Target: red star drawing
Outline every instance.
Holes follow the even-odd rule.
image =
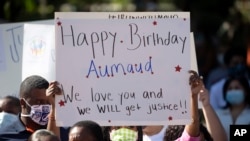
[[[65,102],[61,100],[60,101],[58,104],[61,106],[59,107],[64,106],[66,106],[64,104]]]
[[[180,72],[181,68],[182,69],[178,64],[175,68],[176,73],[177,72]]]
[[[155,21],[154,20],[153,25],[157,25],[157,22]]]
[[[169,116],[168,119],[169,121],[173,120],[172,116]]]
[[[57,23],[58,26],[61,26],[62,23],[59,21]]]

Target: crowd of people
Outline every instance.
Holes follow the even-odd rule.
[[[55,108],[55,95],[59,95],[62,94],[62,90],[58,87],[58,82],[49,82],[41,76],[34,75],[26,78],[20,85],[20,94],[19,99],[15,97],[7,96],[1,99],[0,104],[1,113],[0,114],[0,140],[9,141],[77,141],[160,141],[229,141],[229,129],[231,124],[250,124],[249,97],[250,88],[247,80],[245,76],[234,75],[227,78],[223,87],[223,96],[226,102],[224,109],[214,109],[210,102],[210,97],[209,92],[206,88],[202,78],[198,74],[196,71],[190,70],[188,73],[190,74],[189,81],[190,88],[191,112],[191,120],[190,124],[184,125],[167,125],[145,126],[125,126],[103,127],[94,121],[89,120],[76,122],[72,127],[56,127]],[[198,101],[201,101],[202,105],[201,111],[199,112]],[[204,121],[200,120],[203,115]]]
[[[224,60],[225,64],[219,80],[209,83],[209,87],[202,77],[198,75],[198,72],[191,70],[187,73],[191,74],[187,82],[190,86],[191,114],[191,122],[186,125],[176,125],[134,126],[130,125],[126,126],[101,126],[94,121],[88,120],[84,121],[80,121],[69,127],[57,127],[55,113],[55,95],[63,94],[58,82],[49,82],[43,77],[36,75],[28,76],[20,85],[19,98],[12,96],[7,96],[0,99],[0,140],[3,141],[230,141],[230,125],[250,125],[250,99],[249,70],[246,62],[247,58],[245,48],[229,48],[224,55]],[[198,108],[198,101],[202,102],[202,109]]]
[[[55,95],[59,95],[63,92],[58,86],[58,82],[49,82],[41,76],[34,75],[26,78],[20,85],[20,89],[19,98],[12,96],[6,96],[0,100],[0,140],[13,141],[55,141],[59,140],[64,141],[175,141],[228,141],[230,136],[230,125],[250,125],[250,89],[247,65],[246,64],[246,52],[239,49],[231,48],[225,54],[225,61],[228,67],[228,70],[225,76],[211,86],[208,91],[203,80],[195,71],[189,70],[190,76],[189,81],[190,89],[191,111],[192,123],[185,125],[167,125],[145,126],[125,126],[103,127],[94,121],[80,121],[69,127],[57,127],[55,115]],[[202,109],[198,109],[198,101],[202,102]],[[215,103],[218,99],[220,103]]]

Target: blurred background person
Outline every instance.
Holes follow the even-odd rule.
[[[212,85],[211,84],[210,93],[210,102],[214,109],[218,109],[223,107],[227,104],[226,103],[223,97],[223,86],[227,78],[233,76],[242,76],[247,78],[248,80],[249,78],[249,74],[247,65],[246,60],[246,49],[242,47],[241,48],[233,47],[229,49],[228,49],[224,56],[224,61],[227,67],[226,71],[220,73],[223,73],[224,77],[222,78],[217,82]]]
[[[226,102],[226,105],[222,108],[224,109],[217,109],[216,112],[226,132],[228,138],[229,140],[230,134],[230,125],[249,125],[250,123],[250,88],[249,83],[247,78],[243,76],[232,76],[226,80],[224,85],[223,88],[223,97]]]
[[[69,134],[69,141],[104,141],[104,138],[102,128],[99,124],[93,121],[87,120],[83,121],[76,122],[70,129]]]
[[[23,128],[23,125],[21,123],[17,122],[19,117],[18,118],[18,113],[19,115],[21,111],[21,107],[20,102],[18,98],[13,96],[5,96],[4,98],[0,99],[0,132],[6,132],[4,131],[12,132],[16,132]]]
[[[21,107],[20,102],[18,98],[13,96],[5,96],[4,98],[0,99],[0,112],[4,112],[3,111],[7,113],[16,114],[16,115],[20,113],[21,111]]]
[[[46,129],[38,129],[40,130],[36,130],[30,137],[28,141],[60,141],[58,137],[52,132]]]

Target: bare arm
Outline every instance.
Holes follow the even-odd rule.
[[[48,122],[47,129],[51,131],[60,139],[60,128],[56,126],[55,111],[55,95],[57,95],[61,94],[61,90],[57,85],[59,84],[56,82],[51,82],[48,89],[47,88],[46,94],[52,107],[51,108],[50,115],[49,113],[49,118]]]
[[[189,124],[185,126],[185,129],[187,132],[191,137],[195,137],[199,136],[200,132],[200,127],[199,129],[200,125],[199,119],[198,108],[198,104],[197,100],[198,102],[197,98],[198,100],[197,96],[192,96],[191,101],[191,112],[192,122]]]
[[[200,125],[198,109],[198,95],[201,89],[202,85],[201,86],[201,81],[202,81],[198,75],[195,71],[189,71],[189,72],[191,75],[189,79],[189,83],[191,88],[191,112],[192,122],[184,127],[187,132],[191,137],[195,137],[199,136],[200,132]]]
[[[203,92],[200,93],[200,98],[199,98],[202,103],[203,106],[202,109],[205,119],[207,127],[208,130],[212,137],[214,141],[227,141],[227,137],[224,129],[217,115],[212,107],[210,103],[208,90],[203,87]]]

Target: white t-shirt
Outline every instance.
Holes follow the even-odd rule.
[[[222,79],[216,83],[211,86],[210,93],[210,100],[211,106],[215,109],[220,109],[226,105],[226,103],[223,97],[223,87],[226,80],[224,77],[223,79]]]
[[[228,138],[229,140],[230,134],[230,125],[233,125],[232,117],[231,113],[229,109],[221,109],[216,110],[216,112],[219,118],[221,123],[224,128]],[[249,125],[250,123],[250,107],[246,107],[248,108],[245,108],[237,118],[234,124],[237,125]]]
[[[143,137],[143,141],[163,141],[166,130],[168,126],[164,126],[160,132],[158,134],[150,136],[144,134]]]

